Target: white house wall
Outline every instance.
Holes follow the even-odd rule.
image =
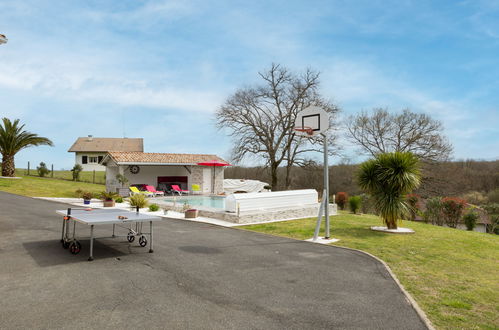
[[[84,164],[82,162],[82,156],[93,157],[97,157],[101,156],[103,157],[108,153],[88,152],[76,152],[75,155],[75,164],[79,164],[83,167],[83,171],[94,171],[92,170],[99,171],[106,171],[106,167],[97,163],[88,164],[90,163]]]

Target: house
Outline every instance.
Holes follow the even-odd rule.
[[[67,152],[75,152],[75,164],[79,164],[83,167],[83,171],[105,171],[107,168],[99,163],[101,162],[109,151],[132,152],[143,152],[143,138],[98,138],[88,135],[88,137],[79,137]]]
[[[106,169],[106,191],[117,191],[121,186],[116,177],[119,173],[123,175],[128,179],[128,185],[151,185],[155,187],[159,190],[165,190],[164,188],[175,184],[179,185],[182,189],[191,191],[193,184],[199,185],[202,193],[220,194],[223,193],[224,166],[203,166],[197,164],[204,162],[215,161],[226,163],[223,159],[215,155],[209,154],[186,154],[164,153],[125,152],[109,151],[103,159],[102,162]]]

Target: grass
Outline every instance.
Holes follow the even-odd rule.
[[[101,184],[105,184],[105,171],[96,171],[95,174],[95,180],[93,176],[94,172],[92,171],[81,171],[80,174],[80,181],[83,182]],[[72,180],[72,172],[68,170],[67,171],[55,170],[53,172],[54,179]],[[27,176],[27,169],[16,169],[16,173],[19,175]],[[30,169],[30,176],[38,177],[38,174],[35,167],[35,169]],[[51,172],[48,177],[52,176]]]
[[[99,193],[105,190],[105,186],[101,184],[94,184],[82,182],[78,182],[47,177],[43,178],[39,177],[23,175],[23,170],[17,171],[16,175],[22,177],[22,179],[4,179],[0,178],[0,191],[3,191],[15,194],[36,197],[75,197],[75,190],[80,189],[86,191],[90,191],[94,193]]]
[[[353,248],[368,252],[384,260],[390,267],[406,289],[415,299],[438,329],[499,329],[499,236],[466,231],[413,222],[403,222],[402,226],[414,229],[417,233],[409,235],[396,235],[371,231],[368,227],[381,224],[381,220],[375,216],[342,213],[331,218],[332,237],[341,239],[335,245]],[[311,218],[301,220],[244,226],[239,228],[303,240],[312,237],[316,220]]]

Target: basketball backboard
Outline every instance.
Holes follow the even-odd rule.
[[[316,135],[320,133],[325,133],[329,128],[329,116],[327,112],[322,108],[317,106],[310,106],[298,113],[296,117],[295,124],[295,134],[302,136],[311,136]]]

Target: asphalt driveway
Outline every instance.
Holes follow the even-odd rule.
[[[3,235],[0,241],[0,328],[140,328],[202,329],[427,329],[386,270],[380,263],[362,253],[234,229],[177,220],[165,220],[155,226],[154,254],[150,254],[136,243],[130,244],[122,239],[104,239],[95,241],[94,262],[88,262],[88,240],[81,240],[84,250],[77,256],[72,255],[59,244],[61,219],[54,211],[68,206],[0,192],[0,226]],[[96,234],[109,235],[109,228],[97,226]],[[79,224],[80,233],[87,235],[89,229]]]

